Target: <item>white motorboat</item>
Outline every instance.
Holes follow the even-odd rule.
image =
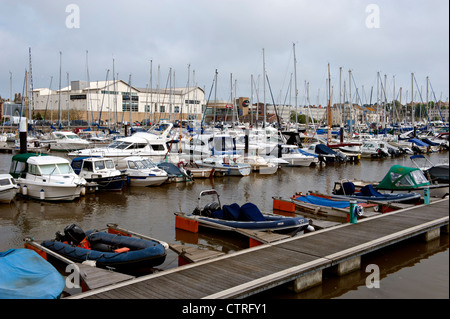
[[[362,144],[361,149],[361,157],[366,158],[384,158],[389,156],[389,152],[386,143],[381,141],[373,140],[367,140]]]
[[[155,135],[144,132],[138,132],[131,136],[117,139],[112,142],[106,147],[86,149],[70,152],[69,151],[68,156],[73,157],[91,157],[96,156],[113,158],[117,161],[130,156],[141,156],[150,158],[154,162],[162,161],[167,154],[168,150],[165,139],[156,138]]]
[[[71,165],[76,174],[83,178],[90,183],[96,183],[99,190],[109,190],[113,191],[122,190],[127,179],[127,175],[116,169],[113,159],[101,157],[78,157],[73,159]]]
[[[314,165],[318,163],[318,156],[311,154],[307,154],[302,150],[298,148],[298,146],[293,145],[279,144],[278,146],[274,147],[270,153],[270,155],[277,156],[282,159],[288,162],[287,166],[301,166],[306,167]]]
[[[237,164],[238,163],[245,163],[250,165],[252,171],[267,175],[269,174],[273,174],[277,172],[279,165],[276,164],[268,161],[267,159],[261,156],[251,155],[249,156],[241,156],[236,159]]]
[[[88,141],[79,137],[78,135],[70,131],[53,131],[50,135],[50,140],[41,140],[42,144],[49,145],[51,151],[71,151],[89,148],[91,143]]]
[[[128,176],[128,181],[130,186],[157,186],[162,184],[167,181],[169,175],[165,171],[159,168],[152,162],[148,159],[143,157],[137,156],[131,156],[118,161],[118,165],[117,168],[123,172]]]
[[[196,164],[201,167],[207,167],[214,168],[216,174],[230,175],[235,176],[248,176],[251,172],[251,165],[244,163],[237,163],[229,156],[223,155],[225,156],[219,155],[214,155],[209,157],[202,160],[195,161]]]
[[[10,174],[0,174],[0,203],[9,203],[13,200],[17,193],[19,188],[14,179]]]
[[[79,197],[85,189],[86,180],[76,174],[71,167],[69,161],[64,158],[56,156],[42,155],[38,156],[34,153],[26,153],[13,156],[10,173],[16,179],[17,183],[20,187],[21,194],[35,199],[53,201],[70,201]]]

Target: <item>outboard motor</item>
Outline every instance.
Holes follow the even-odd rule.
[[[58,231],[56,234],[56,240],[61,241],[65,241],[72,245],[78,245],[85,237],[86,239],[86,235],[84,232],[78,225],[74,224],[65,227],[64,231],[64,235],[63,235]]]
[[[204,209],[203,209],[201,214],[204,216],[211,217],[213,212],[214,212],[220,209],[220,204],[216,202],[212,202],[205,205]]]

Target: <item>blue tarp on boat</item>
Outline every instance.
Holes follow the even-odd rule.
[[[328,155],[335,155],[336,153],[336,152],[327,146],[323,144],[317,144],[315,148],[315,153],[319,154]]]
[[[59,273],[53,266],[35,252],[28,249],[11,249],[4,252],[0,252],[0,299],[54,299],[59,298],[65,286],[65,282],[63,277]]]
[[[427,147],[430,145],[416,138],[411,138],[413,139],[409,139],[408,141],[413,143],[419,146],[423,147]]]
[[[346,208],[350,206],[350,202],[348,201],[340,201],[332,200],[316,196],[310,195],[305,195],[295,198],[295,201],[296,200],[315,205],[328,207],[337,208]]]

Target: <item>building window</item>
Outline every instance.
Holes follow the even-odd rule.
[[[86,99],[86,94],[81,94],[77,95],[70,95],[70,100],[82,100]]]
[[[180,110],[179,106],[174,106],[174,113],[179,113],[180,111]]]
[[[130,95],[126,93],[122,92],[122,101],[123,99],[122,106],[122,110],[123,112],[128,111],[130,111]],[[134,112],[138,112],[138,107],[139,97],[136,95],[132,95],[131,98],[131,111]]]
[[[165,112],[165,106],[164,105],[160,105],[160,112]]]

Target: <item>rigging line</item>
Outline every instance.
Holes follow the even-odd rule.
[[[46,105],[43,118],[45,122],[45,118],[47,110],[50,97],[51,94],[48,94],[47,99]],[[52,81],[53,76],[51,76],[49,88],[50,92],[51,91]]]
[[[276,117],[277,117],[278,129],[279,130],[281,130],[281,126],[280,121],[277,110],[273,96],[270,84],[267,73],[266,75],[267,81],[269,88],[269,89],[273,103]],[[283,136],[282,134],[281,136]]]
[[[103,94],[102,98],[102,102],[99,115],[98,125],[98,129],[100,129],[101,121],[101,116],[104,103],[104,99],[106,94]],[[110,70],[108,69],[107,71],[106,78],[105,82],[108,82],[108,78],[109,72]],[[131,108],[131,103],[130,106]]]
[[[353,73],[352,72],[351,77],[356,90],[356,93],[361,104],[361,105],[363,112],[364,117],[366,121],[366,124],[369,130],[369,134],[371,131],[370,126],[368,122],[366,112],[365,114],[364,106],[363,106],[361,98],[359,94],[358,89],[356,86],[356,84]],[[371,95],[372,97],[372,92]]]
[[[419,89],[416,78],[415,79],[415,75],[414,77],[413,75],[414,81],[416,84],[417,89],[421,100],[423,105],[424,104],[425,104],[422,97],[421,91]],[[432,132],[434,133],[434,130],[432,125],[431,124],[427,110],[426,106],[425,108],[425,113],[427,117],[428,123],[430,124]]]
[[[438,109],[442,122],[446,123],[445,122],[445,121],[443,117],[439,103],[437,100],[435,93],[431,84],[431,80],[428,80],[429,82],[430,87],[434,97],[435,101],[435,102],[438,106]]]

